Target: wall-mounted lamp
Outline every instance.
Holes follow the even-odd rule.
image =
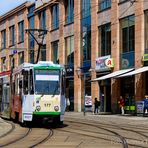
[[[76,72],[79,79],[81,76],[81,68],[79,67],[77,67]]]

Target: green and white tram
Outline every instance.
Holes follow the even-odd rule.
[[[12,118],[23,123],[28,122],[30,122],[38,119],[41,120],[51,120],[59,124],[63,123],[66,104],[65,103],[65,88],[64,69],[61,65],[57,64],[52,63],[54,62],[48,61],[40,61],[36,64],[33,64],[25,63],[14,69],[12,73],[11,84],[11,93],[12,97],[11,106],[11,118]]]

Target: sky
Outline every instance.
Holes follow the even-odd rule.
[[[36,0],[0,0],[0,15],[2,15],[9,11],[18,6],[26,1],[30,1],[34,2]]]

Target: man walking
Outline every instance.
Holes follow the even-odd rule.
[[[98,110],[100,105],[100,101],[97,100],[97,98],[95,98],[94,107],[94,114],[96,114],[97,113],[98,115]]]

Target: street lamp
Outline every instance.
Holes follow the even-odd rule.
[[[78,76],[78,78],[82,78],[83,75],[84,81],[84,94],[83,95],[84,99],[83,97],[84,101],[84,111],[83,112],[85,117],[85,110],[86,112],[85,107],[85,85],[86,75],[85,74],[80,67],[77,67],[76,72]]]

